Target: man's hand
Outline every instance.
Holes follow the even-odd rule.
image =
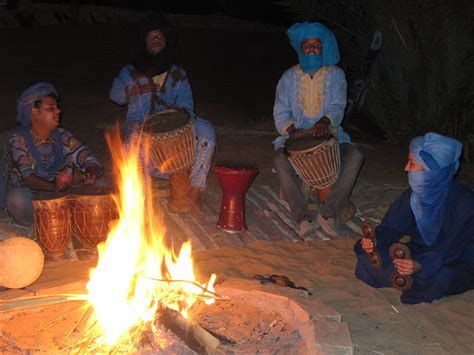
[[[304,130],[302,129],[296,129],[294,125],[290,125],[292,126],[288,127],[287,132],[289,134],[290,138],[296,138],[302,136],[304,134]]]
[[[73,174],[68,173],[66,169],[61,170],[63,171],[58,172],[58,173],[55,180],[55,190],[58,191],[64,191],[72,183],[73,179]]]
[[[374,250],[374,244],[372,240],[371,239],[362,237],[361,240],[361,245],[363,250],[367,253],[372,253]]]
[[[325,116],[323,116],[311,129],[311,135],[314,137],[323,137],[329,135],[329,131],[330,119]]]
[[[85,185],[92,185],[96,182],[97,177],[101,175],[102,170],[99,166],[95,165],[90,165],[92,166],[87,167],[85,171],[84,178],[82,182]]]
[[[393,262],[399,274],[404,275],[408,275],[408,276],[412,275],[417,272],[421,269],[421,266],[416,260],[412,259],[394,259]]]
[[[33,173],[34,174],[32,174],[25,178],[24,182],[25,186],[32,190],[39,191],[56,191],[56,188],[55,181],[49,181],[42,178],[38,176]]]

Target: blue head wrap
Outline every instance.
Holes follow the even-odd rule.
[[[340,59],[337,42],[333,32],[323,25],[317,22],[306,22],[302,23],[296,23],[289,28],[287,32],[292,46],[298,54],[299,62],[302,70],[306,73],[312,73],[324,66],[331,66],[337,64]],[[301,48],[303,41],[309,38],[320,38],[322,45],[322,55],[304,54]]]
[[[17,120],[21,125],[23,127],[29,127],[31,123],[31,118],[32,110],[34,102],[42,99],[42,98],[51,94],[58,96],[58,94],[55,88],[52,84],[45,82],[38,82],[27,89],[18,97],[17,102]]]
[[[416,137],[411,141],[409,149],[416,161],[423,166],[424,170],[420,172],[414,171],[408,171],[408,179],[412,192],[410,199],[410,204],[416,220],[418,231],[425,242],[428,246],[433,244],[438,235],[443,223],[442,214],[454,176],[459,166],[459,160],[462,150],[462,144],[457,140],[434,133],[428,133],[424,136]]]

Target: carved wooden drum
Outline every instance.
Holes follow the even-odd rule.
[[[68,206],[68,197],[64,196],[63,197],[46,199],[37,199],[32,201],[35,212],[36,230],[36,234],[39,243],[43,249],[48,260],[56,260],[64,258],[66,249],[71,240],[71,231],[70,214]]]
[[[315,189],[323,189],[329,187],[338,179],[341,169],[339,146],[336,138],[332,136],[324,139],[313,137],[309,135],[303,136],[288,140],[286,144],[286,151],[290,162],[302,180]]]
[[[145,131],[150,135],[151,141],[150,153],[152,162],[159,168],[160,172],[166,175],[173,175],[190,169],[194,162],[195,152],[195,137],[194,124],[185,110],[167,110],[158,113],[152,116],[145,121]]]
[[[105,241],[108,235],[110,228],[110,223],[119,218],[117,207],[111,195],[105,194],[101,195],[74,195],[70,196],[69,205],[71,215],[72,229],[73,233],[85,248],[92,248],[96,247],[98,243]]]
[[[185,213],[190,211],[192,207],[187,198],[190,189],[189,180],[190,171],[195,159],[195,135],[194,122],[184,110],[167,110],[156,114],[149,118],[145,122],[145,131],[150,137],[151,141],[150,154],[153,163],[164,175],[170,175],[170,195],[168,203],[168,210],[175,213]]]

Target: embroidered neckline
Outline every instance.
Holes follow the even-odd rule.
[[[310,74],[304,73],[298,64],[295,69],[299,79],[299,91],[300,107],[307,116],[312,118],[318,114],[323,106],[324,94],[324,88],[325,80],[330,70],[330,67],[326,66],[321,67],[313,76],[312,78]]]
[[[166,79],[168,75],[168,71],[167,71],[153,77],[152,79],[155,84],[156,85],[158,90],[162,90],[161,89],[164,85]]]
[[[45,144],[46,143],[51,144],[54,142],[53,138],[51,134],[46,138],[43,138],[41,137],[35,132],[31,129],[29,130],[33,139],[35,146],[37,146],[41,144]]]

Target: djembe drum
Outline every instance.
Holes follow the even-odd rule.
[[[185,213],[190,211],[192,207],[187,198],[190,188],[189,181],[190,171],[195,159],[195,143],[196,139],[193,121],[184,110],[166,110],[152,116],[145,121],[145,132],[151,137],[150,156],[152,161],[162,174],[170,176],[170,195],[168,203],[168,210],[174,213]]]
[[[318,199],[321,204],[324,201],[330,190],[331,185],[335,183],[339,176],[341,167],[340,158],[339,145],[336,138],[332,136],[323,138],[317,138],[310,135],[305,135],[295,138],[290,138],[287,142],[285,147],[288,158],[291,164],[302,180],[318,193]]]
[[[223,193],[220,210],[219,219],[217,223],[217,227],[227,232],[232,233],[242,232],[248,228],[245,222],[245,195],[258,172],[258,168],[236,164],[221,164],[214,166],[213,170],[217,176]]]
[[[70,213],[68,205],[68,196],[61,197],[53,197],[49,199],[36,199],[32,201],[35,213],[36,229],[36,234],[39,243],[45,253],[48,260],[56,260],[63,259],[65,255],[65,251],[71,240],[71,234]]]
[[[69,206],[71,215],[72,229],[73,233],[85,248],[91,249],[96,247],[99,243],[105,241],[108,235],[110,228],[110,223],[119,218],[117,207],[111,195],[109,194],[101,194],[89,195],[85,194],[83,195],[72,195],[69,199]]]

